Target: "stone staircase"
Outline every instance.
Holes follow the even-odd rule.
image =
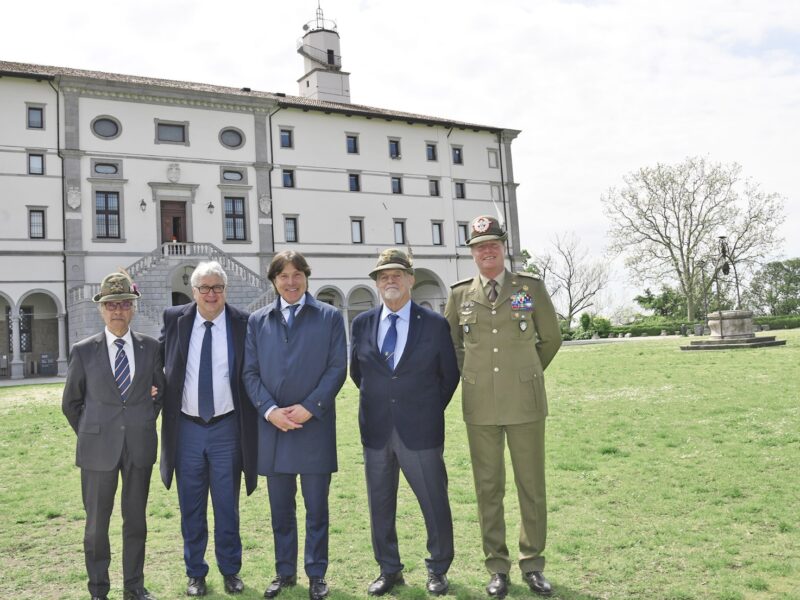
[[[185,267],[192,268],[203,260],[217,260],[228,274],[227,303],[251,312],[274,301],[275,293],[271,283],[243,264],[229,256],[211,243],[165,243],[132,264],[126,269],[136,283],[143,296],[138,302],[137,314],[132,324],[133,330],[158,338],[162,327],[161,321],[163,310],[172,304],[172,287],[170,282],[176,270]],[[69,290],[67,301],[69,308],[69,345],[103,329],[103,322],[96,305],[90,299],[99,292],[99,283],[77,286]]]

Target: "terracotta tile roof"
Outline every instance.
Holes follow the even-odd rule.
[[[354,115],[391,120],[402,120],[407,122],[495,132],[503,132],[504,128],[477,124],[363,105],[315,100],[310,98],[238,88],[199,83],[79,69],[14,62],[0,61],[0,76],[6,75],[33,78],[55,79],[65,77],[153,87],[179,91],[183,90],[187,91],[262,99],[273,102],[282,107]]]

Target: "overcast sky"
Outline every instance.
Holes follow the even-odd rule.
[[[325,17],[337,21],[344,69],[351,73],[351,99],[356,103],[522,130],[512,148],[518,195],[522,247],[536,253],[547,249],[554,234],[574,230],[595,256],[602,256],[608,227],[600,202],[601,194],[641,166],[678,162],[690,155],[703,155],[716,162],[739,162],[747,176],[786,198],[787,221],[781,232],[786,240],[779,257],[800,257],[800,79],[800,3],[796,0],[481,0],[321,0]],[[302,59],[295,51],[304,24],[315,17],[317,0],[202,0],[26,1],[3,2],[0,59],[183,80],[298,94],[296,81],[303,73]],[[624,302],[641,287],[622,288],[627,275],[618,268],[608,305]]]

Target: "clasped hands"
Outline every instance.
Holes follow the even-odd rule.
[[[302,428],[302,424],[309,420],[313,415],[300,404],[295,404],[290,406],[281,408],[281,407],[276,408],[266,415],[265,419],[279,429],[285,432],[290,430]]]

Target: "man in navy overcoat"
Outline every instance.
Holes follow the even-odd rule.
[[[449,584],[446,574],[453,558],[453,528],[447,488],[448,484],[443,455],[445,410],[459,382],[459,371],[448,324],[444,317],[411,301],[414,276],[410,258],[400,249],[388,249],[383,252],[370,275],[375,280],[383,305],[356,316],[352,325],[350,375],[360,390],[359,425],[362,439],[374,554],[380,568],[380,575],[368,588],[369,595],[380,596],[404,582],[395,522],[399,473],[401,469],[419,502],[426,525],[429,556],[426,560],[428,574],[427,589],[433,596],[447,593]]]
[[[244,379],[248,394],[258,413],[258,473],[267,476],[275,551],[276,576],[265,592],[265,598],[275,598],[283,588],[296,584],[298,546],[295,501],[298,474],[306,510],[305,571],[309,579],[310,600],[322,600],[329,592],[324,579],[328,564],[328,495],[332,472],[337,471],[335,399],[346,378],[347,356],[344,323],[341,314],[332,306],[317,301],[307,291],[310,268],[302,255],[293,251],[284,251],[274,256],[267,272],[278,294],[276,302],[253,313],[249,318],[246,345]]]
[[[169,489],[175,472],[181,513],[181,526],[184,542],[184,557],[188,582],[186,591],[188,596],[203,596],[207,594],[206,578],[209,568],[204,556],[208,539],[207,510],[209,490],[213,501],[215,554],[218,568],[223,576],[225,592],[238,594],[245,587],[239,575],[242,562],[242,547],[239,529],[239,498],[242,472],[248,496],[256,487],[256,413],[246,396],[241,377],[244,359],[244,345],[248,314],[226,303],[227,275],[218,262],[201,262],[190,277],[195,302],[165,309],[161,343],[166,375],[161,444],[161,475],[164,485]]]

